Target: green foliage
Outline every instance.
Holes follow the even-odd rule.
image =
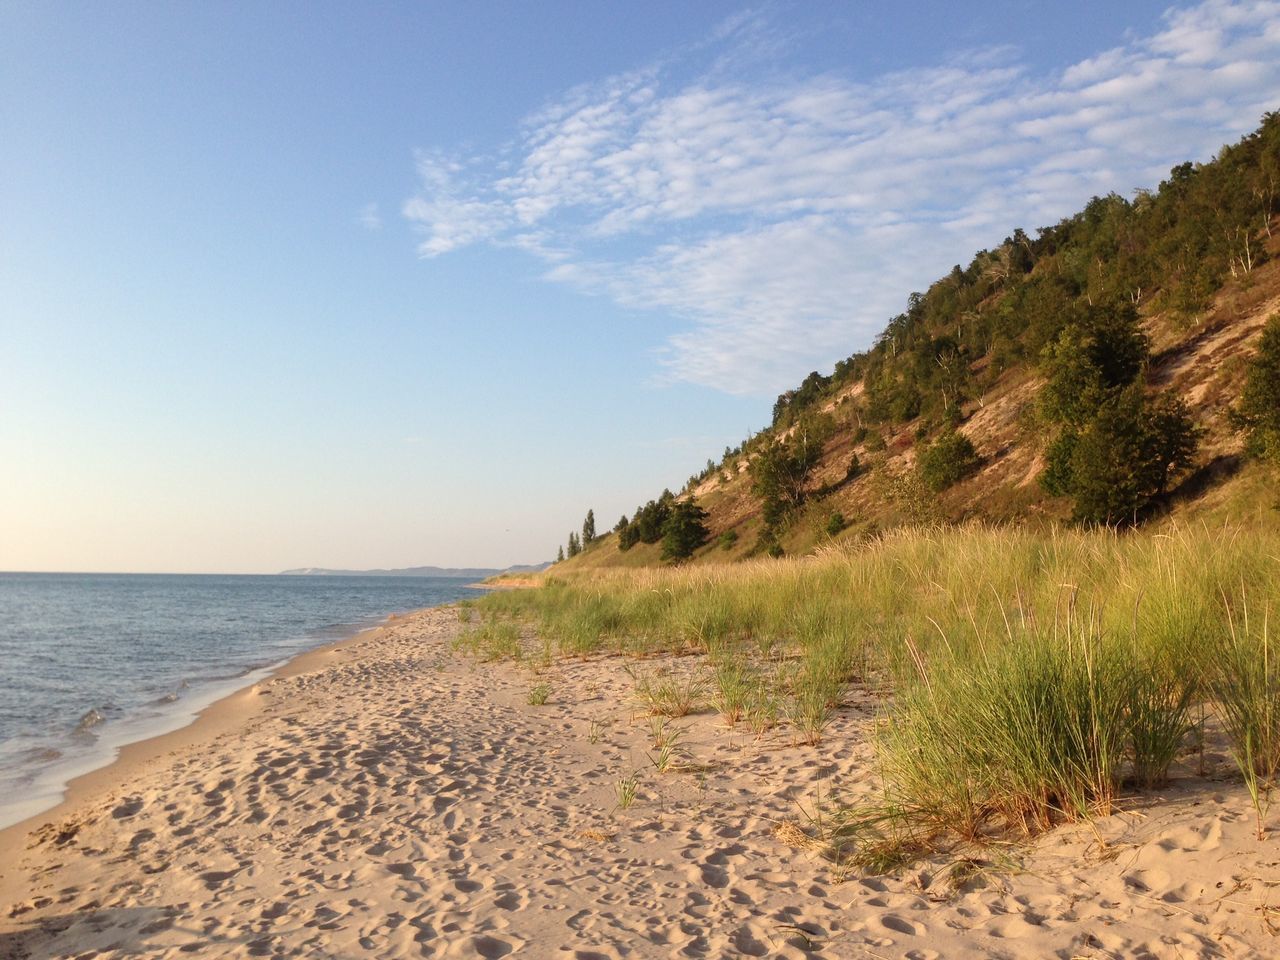
[[[751,461],[752,490],[761,500],[764,523],[767,530],[775,530],[790,512],[801,505],[806,497],[808,480],[835,428],[834,422],[829,415],[809,413],[800,418],[786,439],[776,438]]]
[[[1047,430],[1049,468],[1043,482],[1051,491],[1066,496],[1081,479],[1072,469],[1080,441],[1086,440],[1080,461],[1104,461],[1102,441],[1119,427],[1112,409],[1107,424],[1090,424],[1106,404],[1118,405],[1118,394],[1140,380],[1149,349],[1138,319],[1156,312],[1193,319],[1228,278],[1245,279],[1266,256],[1263,231],[1269,236],[1280,186],[1280,113],[1269,112],[1255,132],[1222,149],[1211,163],[1178,165],[1156,189],[1138,191],[1132,200],[1113,194],[1093,198],[1079,213],[1030,233],[1018,228],[997,247],[977,252],[967,266],[958,265],[923,291],[908,295],[905,311],[891,318],[870,349],[837,362],[829,377],[816,371],[777,399],[771,429],[747,437],[737,449],[727,449],[718,469],[736,473],[732,456],[750,463],[752,490],[760,498],[764,522],[761,550],[776,538],[776,531],[805,497],[808,471],[793,434],[852,383],[862,382],[863,394],[853,400],[854,443],[876,453],[885,450],[885,425],[901,425],[917,418],[929,424],[961,424],[967,402],[991,387],[1014,365],[1036,360],[1049,381],[1038,406]],[[1237,410],[1240,426],[1249,432],[1250,450],[1280,461],[1280,435],[1269,417],[1276,408],[1274,364],[1251,390],[1258,397]],[[1175,409],[1172,420],[1147,430],[1168,448],[1154,458],[1175,471],[1186,449],[1187,434]],[[1106,504],[1090,503],[1080,513],[1103,517],[1147,498],[1144,488],[1163,489],[1172,475],[1167,472]],[[655,516],[632,518],[643,527],[625,543],[656,543],[666,519],[658,502]],[[706,469],[690,480],[709,478]]]
[[[696,549],[705,543],[709,535],[705,522],[708,514],[691,499],[676,503],[672,510],[663,530],[661,560],[679,563],[691,557]]]
[[[1239,404],[1233,412],[1233,419],[1237,426],[1246,431],[1248,452],[1280,467],[1280,314],[1275,314],[1268,320],[1259,343],[1257,354],[1249,364],[1246,382]]]
[[[594,514],[592,509],[589,509],[583,522],[581,543],[584,548],[590,545],[596,538],[596,530]]]
[[[1183,402],[1166,396],[1148,403],[1139,382],[1103,403],[1093,419],[1080,431],[1071,445],[1069,465],[1061,481],[1056,474],[1053,482],[1075,498],[1074,518],[1083,522],[1112,525],[1135,520],[1153,499],[1165,492],[1171,477],[1190,466],[1199,436]]]
[[[565,559],[565,555],[564,546],[562,545],[558,547],[558,551],[557,555],[556,562],[563,562]]]
[[[1045,350],[1042,362],[1048,380],[1040,396],[1040,405],[1047,419],[1060,423],[1078,423],[1092,416],[1103,403],[1118,390],[1131,384],[1140,374],[1148,356],[1148,340],[1139,328],[1136,311],[1128,304],[1105,308],[1091,308],[1080,312],[1080,318],[1064,329],[1053,344]]]
[[[825,531],[829,537],[835,537],[846,528],[847,523],[842,513],[838,512],[833,512],[829,518],[825,526]]]
[[[975,448],[965,435],[953,430],[941,436],[921,452],[918,467],[921,479],[929,489],[936,493],[958,482],[977,468],[979,461]]]
[[[737,531],[731,529],[723,532],[718,539],[721,549],[726,550],[732,549],[736,544],[739,538]]]
[[[571,531],[568,538],[567,557],[572,558],[578,555],[582,550],[582,546],[580,541],[576,532]]]
[[[1054,496],[1067,496],[1072,492],[1072,461],[1075,451],[1078,435],[1074,430],[1068,428],[1062,430],[1045,450],[1046,467],[1040,478],[1040,483],[1047,492]]]
[[[640,530],[638,524],[632,523],[620,530],[618,536],[618,544],[619,550],[624,552],[628,550],[640,541]]]

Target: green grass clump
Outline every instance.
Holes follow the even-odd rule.
[[[542,706],[547,704],[550,696],[551,688],[548,683],[543,682],[535,684],[529,688],[527,698],[527,702],[533,706]]]
[[[518,627],[512,623],[491,621],[480,626],[466,629],[453,641],[453,648],[471,655],[484,662],[507,660],[520,660],[523,654]]]
[[[727,658],[714,667],[711,704],[728,726],[734,726],[745,716],[756,694],[760,681],[754,669],[739,658]]]
[[[1246,602],[1242,603],[1239,616],[1231,616],[1229,638],[1224,645],[1210,682],[1213,695],[1232,745],[1232,751],[1250,794],[1257,816],[1259,840],[1265,835],[1264,823],[1280,766],[1280,669],[1269,635],[1269,609],[1264,608],[1260,624],[1255,616],[1251,623]]]
[[[682,717],[701,709],[706,688],[706,681],[695,673],[681,673],[665,668],[652,671],[630,667],[628,671],[635,685],[634,696],[653,715],[668,717]]]

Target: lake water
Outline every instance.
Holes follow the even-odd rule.
[[[69,779],[110,762],[124,744],[182,727],[207,704],[256,680],[293,655],[340,638],[395,613],[478,595],[466,579],[427,577],[0,574],[0,828],[57,804]]]

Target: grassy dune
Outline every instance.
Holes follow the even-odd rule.
[[[919,847],[950,837],[976,838],[994,833],[1034,833],[1056,822],[1107,813],[1120,791],[1158,786],[1179,757],[1191,773],[1207,724],[1226,735],[1257,807],[1260,831],[1280,761],[1280,668],[1270,644],[1270,613],[1280,607],[1280,535],[1238,527],[1197,526],[1155,535],[1073,531],[1045,533],[976,527],[903,531],[802,559],[688,568],[598,571],[545,581],[538,589],[493,593],[463,613],[476,621],[461,642],[481,657],[529,656],[516,639],[515,622],[535,623],[543,657],[616,654],[639,659],[663,653],[695,653],[706,658],[694,679],[678,679],[654,665],[632,664],[638,695],[657,714],[709,707],[758,731],[782,724],[803,741],[816,742],[851,681],[876,685],[887,693],[877,747],[884,787],[881,805],[844,813],[842,832],[866,849]]]

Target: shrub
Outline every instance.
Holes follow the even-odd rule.
[[[1150,404],[1144,399],[1140,382],[1103,403],[1094,419],[1087,424],[1072,443],[1068,471],[1063,488],[1075,497],[1074,517],[1083,522],[1109,525],[1133,520],[1151,501],[1165,491],[1172,476],[1190,466],[1199,435],[1182,401],[1164,397]]]
[[[825,525],[825,530],[828,536],[835,537],[846,528],[847,524],[843,514],[839,512],[833,512]]]
[[[953,430],[940,436],[921,453],[918,468],[920,476],[927,487],[935,493],[943,490],[962,479],[976,469],[980,461],[972,444],[964,434]]]
[[[861,470],[862,466],[859,458],[856,453],[850,455],[844,476],[844,481],[848,482],[855,478]]]
[[[718,539],[721,549],[726,550],[732,549],[736,544],[739,538],[737,531],[731,529],[723,532]]]

